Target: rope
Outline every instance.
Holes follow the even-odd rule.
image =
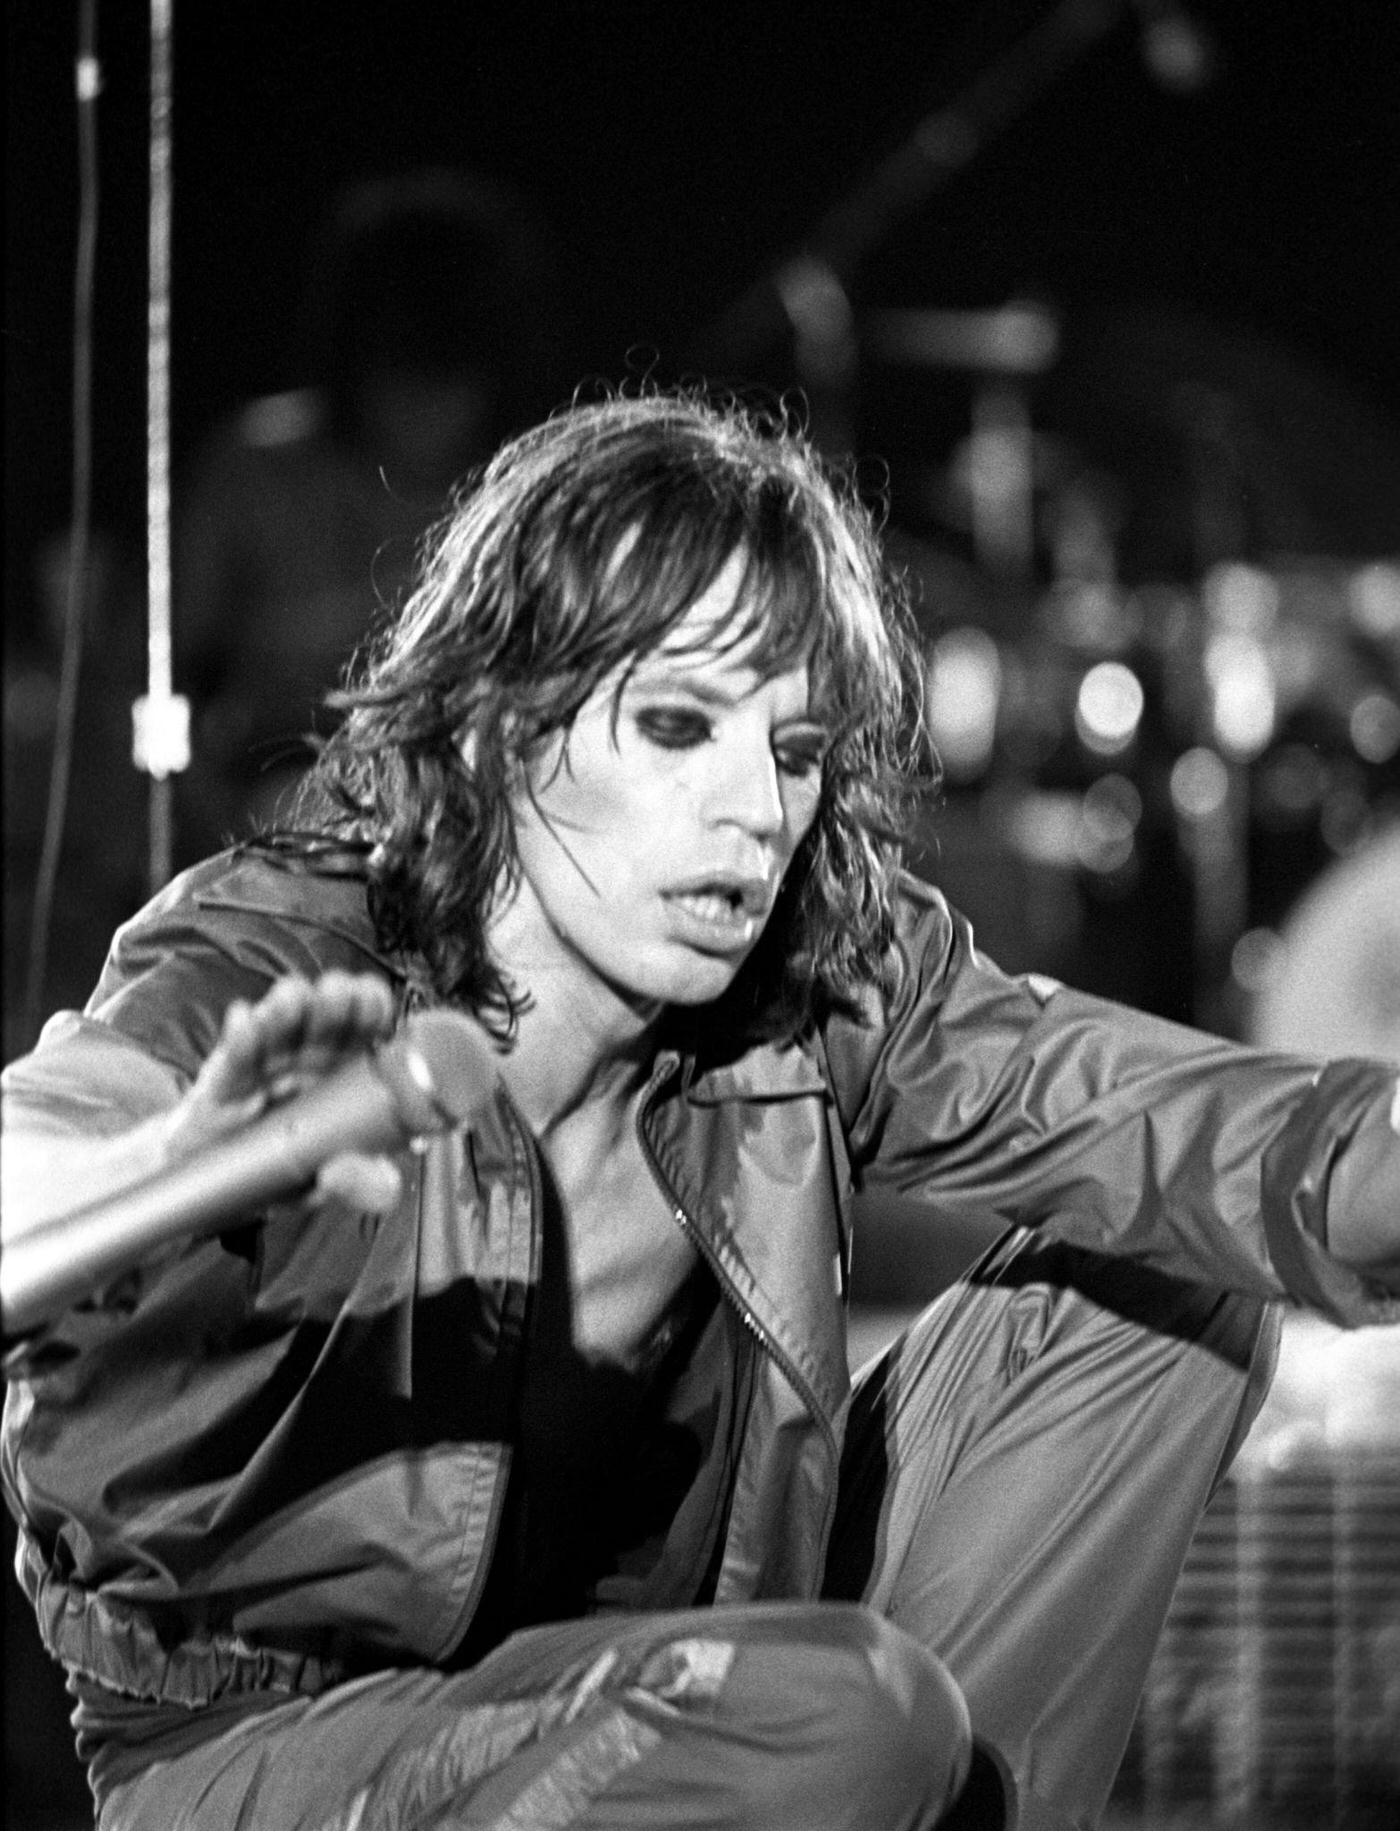
[[[80,0],[76,66],[79,204],[74,287],[71,526],[60,676],[44,833],[35,884],[23,1018],[25,1045],[35,1041],[42,1015],[53,911],[68,805],[89,582],[91,535],[93,309],[99,195],[96,105],[102,76],[96,53],[96,0]]]

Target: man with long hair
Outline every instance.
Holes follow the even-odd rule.
[[[1105,1802],[1191,1531],[1262,1400],[1283,1299],[1353,1322],[1400,1316],[1400,1162],[1393,1067],[1255,1053],[991,964],[937,892],[901,873],[901,832],[931,773],[919,735],[917,653],[868,515],[788,427],[678,393],[575,407],[505,447],[448,514],[406,601],[339,698],[340,719],[286,828],[194,868],[122,930],[85,1012],[60,1014],[7,1078],[5,1224],[17,1234],[213,1150],[436,1010],[460,1014],[466,1039],[441,1072],[453,1123],[401,1151],[336,1149],[309,1186],[146,1257],[31,1329],[11,1353],[3,1472],[21,1531],[20,1576],[76,1700],[74,1719],[106,1831],[186,1826],[880,1827],[1089,1824]],[[853,1196],[883,1191],[920,1205],[929,1231],[994,1222],[997,1244],[851,1383],[845,1330]]]

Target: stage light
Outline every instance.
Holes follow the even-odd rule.
[[[1363,566],[1353,576],[1349,584],[1348,596],[1353,621],[1366,636],[1381,642],[1400,643],[1400,565],[1378,561]]]
[[[1186,751],[1173,766],[1170,777],[1170,793],[1174,808],[1184,820],[1195,823],[1205,822],[1217,816],[1225,809],[1229,795],[1229,772],[1223,759],[1209,747],[1199,746]]]
[[[945,772],[951,781],[972,781],[985,772],[992,761],[1002,689],[1002,664],[995,641],[984,631],[970,626],[950,631],[935,642],[929,662],[927,712],[929,728]]]
[[[1134,784],[1125,776],[1114,774],[1099,778],[1086,792],[1081,803],[1076,839],[1077,856],[1081,866],[1099,876],[1106,877],[1121,872],[1132,863],[1143,812],[1142,798]]]
[[[1258,637],[1239,628],[1222,628],[1208,640],[1205,657],[1205,670],[1210,691],[1212,732],[1223,749],[1239,758],[1246,759],[1261,754],[1273,737],[1277,720],[1277,692],[1268,651]]]
[[[1349,732],[1353,748],[1365,762],[1378,765],[1389,762],[1400,750],[1400,704],[1387,692],[1377,689],[1363,694],[1353,707],[1349,719]]]
[[[1107,756],[1118,754],[1129,746],[1137,735],[1145,707],[1145,695],[1141,682],[1131,668],[1120,662],[1100,662],[1090,669],[1081,682],[1076,702],[1075,726],[1082,742],[1096,754]]]

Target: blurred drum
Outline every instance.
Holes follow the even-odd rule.
[[[1386,828],[1355,853],[1330,866],[1299,899],[1282,927],[1282,952],[1254,1004],[1250,1038],[1262,1045],[1320,1055],[1367,1055],[1400,1061],[1400,822]]]

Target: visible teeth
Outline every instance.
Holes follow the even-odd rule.
[[[683,893],[677,898],[696,914],[708,920],[728,921],[740,912],[740,900],[731,894],[715,891],[692,891]]]

